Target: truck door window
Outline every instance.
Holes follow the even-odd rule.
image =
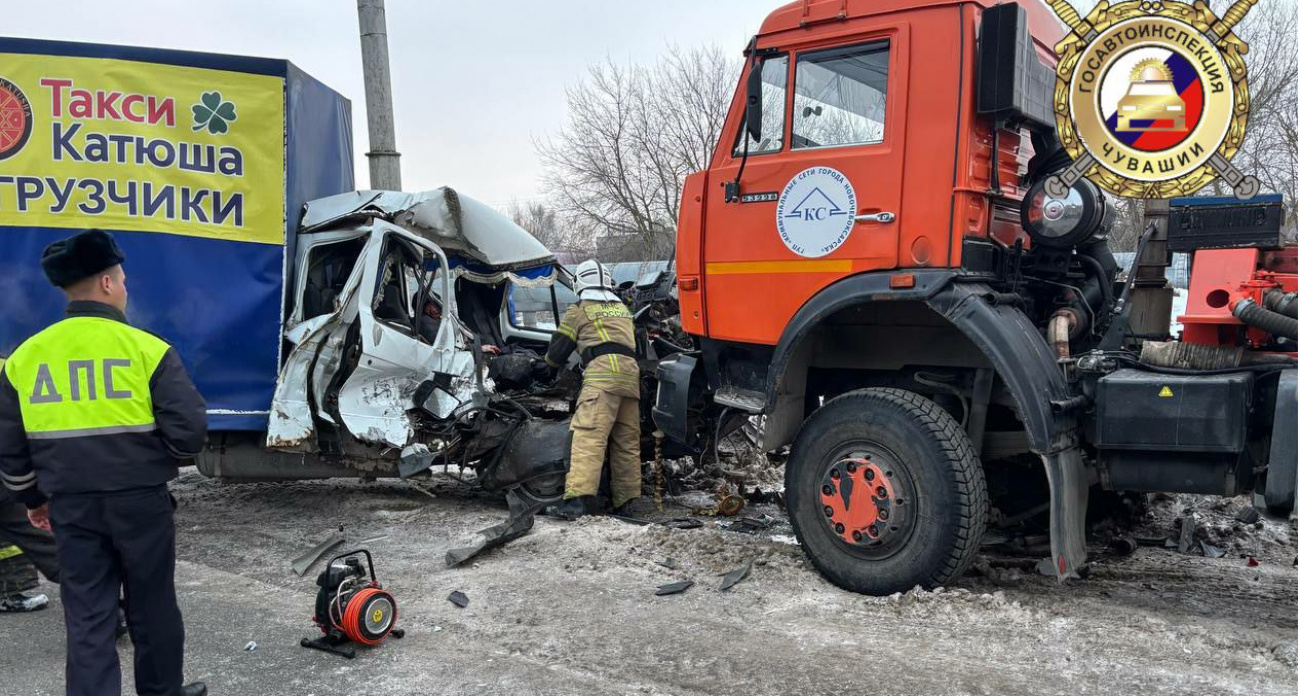
[[[780,151],[784,145],[785,120],[788,71],[788,55],[766,57],[762,62],[762,141],[756,141],[751,138],[749,142],[749,155],[762,154]],[[733,153],[736,158],[742,156],[744,144],[742,138],[746,137],[743,120]]]
[[[793,122],[792,147],[796,149],[878,143],[884,139],[886,94],[889,53],[889,42],[875,42],[870,44],[800,54],[797,60]]]
[[[414,335],[418,316],[415,305],[425,296],[432,272],[425,269],[419,255],[404,243],[394,240],[390,245],[382,261],[378,288],[371,308],[374,318],[409,335]]]

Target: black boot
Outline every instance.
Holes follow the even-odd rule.
[[[49,603],[48,597],[44,593],[26,592],[20,592],[12,595],[0,597],[0,612],[11,613],[31,612],[45,609]]]
[[[614,516],[635,519],[640,519],[648,515],[649,509],[646,505],[641,503],[642,498],[638,497],[627,500],[621,505],[611,509],[610,514]]]
[[[204,682],[194,682],[181,687],[181,696],[205,696],[208,692],[207,688]]]
[[[563,500],[558,504],[547,508],[547,514],[560,519],[571,521],[590,514],[594,508],[595,496],[579,496]]]

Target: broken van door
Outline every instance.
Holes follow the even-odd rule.
[[[294,300],[284,338],[294,346],[280,369],[268,422],[267,446],[284,451],[317,452],[315,419],[319,417],[332,423],[333,419],[322,405],[323,386],[316,378],[319,373],[336,369],[344,352],[344,339],[357,314],[355,297],[362,275],[356,265],[370,242],[370,228],[355,228],[346,230],[305,234],[300,236],[295,271]]]
[[[360,355],[338,392],[337,409],[346,429],[359,440],[402,448],[410,442],[416,429],[409,411],[415,408],[414,395],[420,384],[443,374],[448,386],[465,386],[472,378],[474,366],[471,354],[457,349],[456,301],[450,282],[446,257],[436,245],[382,220],[375,220],[370,240],[365,249],[357,298]]]

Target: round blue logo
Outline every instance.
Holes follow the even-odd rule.
[[[857,212],[856,196],[852,185],[844,174],[833,168],[818,166],[806,169],[792,178],[782,192],[777,205],[777,230],[784,244],[792,251],[801,256],[813,258],[828,255],[844,244],[853,229]]]

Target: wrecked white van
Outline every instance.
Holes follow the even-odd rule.
[[[286,283],[287,304],[283,322],[284,351],[265,432],[219,432],[198,467],[204,474],[234,480],[267,480],[354,476],[421,476],[437,465],[474,468],[479,482],[488,490],[519,489],[538,501],[558,496],[563,482],[572,383],[550,384],[541,358],[549,333],[543,328],[516,326],[510,291],[513,287],[550,288],[550,326],[562,314],[571,282],[550,251],[504,215],[447,187],[422,193],[359,191],[308,202],[303,214]]]

